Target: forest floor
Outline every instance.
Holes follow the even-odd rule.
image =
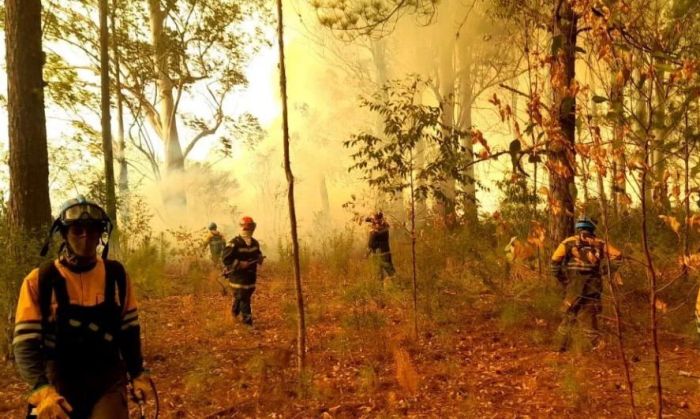
[[[551,351],[551,334],[556,325],[541,319],[532,319],[519,326],[504,329],[489,294],[465,297],[447,289],[443,291],[451,303],[420,320],[419,340],[413,339],[408,291],[369,301],[365,298],[375,287],[348,295],[339,284],[310,281],[306,288],[308,332],[308,371],[300,382],[295,366],[295,304],[293,284],[279,279],[262,278],[253,300],[255,327],[251,329],[231,319],[230,297],[219,294],[212,280],[211,293],[141,300],[141,315],[145,357],[159,391],[161,418],[294,417],[456,417],[495,418],[630,417],[628,392],[610,319],[605,322],[606,344],[594,350],[559,353]],[[660,335],[665,417],[700,417],[700,350],[681,336]],[[632,369],[639,417],[654,417],[653,361],[647,336],[630,336],[627,349]],[[24,417],[24,399],[27,389],[9,362],[0,364],[0,417]]]

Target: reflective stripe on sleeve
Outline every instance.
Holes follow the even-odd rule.
[[[229,286],[232,288],[237,289],[252,289],[256,288],[256,285],[254,284],[247,285],[232,283],[229,282]]]
[[[34,332],[32,333],[27,333],[16,335],[13,340],[12,343],[14,345],[24,341],[35,339],[41,341],[42,337],[41,333]]]
[[[136,319],[124,324],[121,326],[121,330],[125,330],[129,328],[139,326],[139,321],[137,317]]]

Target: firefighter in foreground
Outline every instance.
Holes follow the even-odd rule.
[[[245,216],[240,220],[240,234],[229,241],[223,252],[223,262],[226,267],[225,274],[233,291],[234,297],[232,307],[232,314],[235,320],[241,314],[241,322],[252,327],[253,321],[251,303],[252,296],[255,290],[257,275],[257,266],[262,263],[264,258],[257,240],[252,237],[257,224],[251,217]]]
[[[221,260],[222,253],[226,243],[224,237],[217,229],[217,223],[211,222],[208,227],[208,232],[204,240],[204,247],[209,247],[210,252],[210,256],[213,263],[218,265]]]
[[[366,221],[371,223],[371,228],[368,241],[368,255],[373,255],[377,271],[377,277],[381,280],[387,281],[394,277],[395,271],[392,260],[389,242],[389,225],[384,218],[382,211],[375,213],[372,217],[368,217]]]
[[[98,257],[97,248],[103,238],[107,241],[112,229],[111,220],[100,206],[80,196],[65,203],[52,227],[41,255],[46,255],[52,235],[58,231],[63,239],[57,258],[30,272],[22,283],[17,308],[13,344],[14,355],[20,375],[33,388],[28,400],[32,408],[30,414],[40,418],[128,418],[126,387],[129,378],[136,396],[142,400],[152,396],[150,380],[143,366],[139,320],[133,286],[120,262],[107,260],[108,242],[104,240],[102,257]]]
[[[602,310],[601,298],[602,288],[602,274],[607,268],[607,258],[609,257],[613,269],[618,265],[622,255],[619,250],[595,236],[596,225],[589,219],[584,217],[578,220],[575,225],[576,234],[562,241],[555,251],[551,259],[551,266],[553,274],[561,284],[565,286],[565,297],[562,309],[564,317],[557,330],[555,350],[563,352],[569,348],[572,330],[581,311],[586,309],[590,314],[590,328],[586,332],[592,344],[596,345],[599,338],[598,316]]]

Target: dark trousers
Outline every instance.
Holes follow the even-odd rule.
[[[255,288],[246,289],[242,288],[234,288],[232,310],[232,315],[236,318],[240,314],[242,317],[242,321],[246,324],[252,324],[252,316],[251,301]]]
[[[113,368],[109,371],[100,373],[99,368],[95,374],[90,374],[86,371],[79,371],[74,375],[58,373],[54,362],[49,362],[49,377],[50,381],[72,406],[71,418],[78,419],[125,419],[129,417],[128,410],[126,384],[126,376],[121,366]]]
[[[562,308],[563,314],[563,318],[557,330],[557,344],[561,352],[567,350],[570,342],[572,330],[582,312],[587,311],[590,316],[590,327],[584,331],[591,341],[596,341],[599,337],[598,315],[602,312],[601,296],[602,288],[602,281],[600,276],[592,275],[571,274],[566,288],[566,294]]]
[[[373,262],[375,265],[375,269],[376,275],[380,280],[386,277],[392,277],[395,273],[395,269],[393,265],[391,254],[389,251],[385,253],[375,253]]]

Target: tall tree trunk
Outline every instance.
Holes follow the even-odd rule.
[[[573,220],[575,208],[575,185],[574,181],[575,169],[575,141],[576,97],[569,94],[569,88],[575,80],[575,61],[577,34],[577,18],[568,0],[560,0],[554,11],[553,40],[561,46],[554,54],[558,55],[552,65],[551,76],[553,95],[553,108],[561,131],[549,138],[548,150],[549,154],[548,162],[550,191],[557,207],[553,209],[550,221],[550,233],[552,241],[557,243],[573,233]]]
[[[288,198],[294,265],[294,269],[297,303],[298,316],[297,331],[297,348],[298,366],[300,377],[305,372],[306,338],[304,303],[301,275],[299,249],[297,230],[297,225],[294,194],[294,178],[291,167],[290,158],[288,114],[287,87],[284,48],[284,32],[282,0],[277,0],[277,4],[278,24],[277,29],[280,66],[280,86],[283,109],[283,136],[284,164],[286,176],[288,184]]]
[[[442,109],[441,118],[443,126],[442,129],[442,134],[444,138],[451,138],[454,134],[455,92],[455,68],[454,64],[455,52],[455,44],[452,42],[443,42],[441,45],[440,58],[438,64],[438,77],[439,83],[440,105]],[[439,190],[442,196],[435,201],[436,213],[439,214],[442,223],[446,228],[451,229],[456,225],[455,204],[456,187],[454,178],[447,174],[445,180],[441,182]]]
[[[610,97],[611,108],[614,112],[613,139],[612,140],[612,163],[611,192],[613,215],[614,219],[618,220],[620,212],[620,202],[619,197],[626,194],[626,168],[624,138],[625,133],[623,116],[624,114],[624,81],[620,81],[617,76],[613,72],[611,83],[612,87]]]
[[[415,160],[413,150],[409,150],[411,166],[409,172],[410,204],[410,218],[411,250],[412,278],[413,321],[414,336],[417,341],[419,337],[418,332],[418,318],[417,295],[417,268],[416,245],[417,240],[416,225],[416,203],[415,180],[414,171],[415,165],[413,164]]]
[[[659,70],[652,86],[655,91],[656,106],[652,112],[654,120],[652,130],[654,137],[652,152],[652,161],[654,185],[652,194],[654,198],[654,203],[657,210],[663,213],[667,213],[670,209],[670,202],[668,188],[668,183],[665,177],[667,165],[668,152],[664,150],[664,146],[666,139],[666,131],[665,126],[667,99],[663,87],[663,82],[666,72]]]
[[[110,96],[109,59],[109,38],[108,15],[109,13],[107,0],[99,0],[100,42],[100,65],[101,87],[101,117],[102,143],[104,162],[106,208],[107,212],[115,228],[117,224],[115,188],[111,131]],[[116,241],[112,243],[118,248],[118,244]]]
[[[648,187],[648,181],[649,169],[643,168],[641,176],[641,183],[642,237],[642,244],[646,262],[647,277],[649,281],[649,289],[650,321],[651,337],[654,357],[653,360],[655,375],[656,399],[656,418],[662,419],[663,404],[661,374],[660,365],[660,350],[658,340],[658,329],[656,305],[657,299],[657,276],[651,253],[648,236],[648,204],[646,190]],[[644,147],[645,163],[649,166],[651,163],[651,154],[649,144],[649,140],[645,138]]]
[[[169,75],[169,47],[167,37],[164,31],[164,22],[167,16],[167,12],[161,8],[161,0],[148,0],[151,35],[159,98],[158,103],[158,133],[164,145],[166,174],[172,175],[184,172],[184,155],[181,146],[176,121],[176,107],[173,92],[175,86]],[[165,198],[165,202],[181,207],[187,206],[185,191],[175,185],[170,185],[174,188],[168,189]]]
[[[30,235],[38,232],[51,223],[51,212],[48,181],[49,174],[44,96],[42,36],[41,27],[41,0],[5,0],[5,33],[8,93],[8,127],[9,149],[10,195],[9,211],[10,225],[15,226]]]
[[[157,83],[159,91],[159,110],[160,136],[164,142],[165,149],[166,171],[171,172],[184,170],[184,158],[179,140],[179,136],[175,119],[175,104],[173,94],[174,84],[169,75],[169,47],[163,24],[167,15],[165,11],[161,9],[161,4],[159,0],[149,0],[151,39],[154,50],[154,59],[156,74],[158,79]]]
[[[119,45],[116,36],[117,32],[116,19],[116,15],[119,9],[118,0],[113,0],[111,18],[111,24],[113,36],[112,40],[113,58],[114,62],[117,120],[116,159],[118,163],[119,170],[118,177],[118,186],[120,198],[123,200],[127,197],[129,192],[128,173],[128,168],[126,156],[126,150],[123,109],[123,99],[120,70],[120,60]],[[125,210],[129,207],[125,205],[121,211],[123,217],[125,214]]]
[[[471,45],[466,42],[460,42],[458,46],[460,77],[459,87],[460,103],[460,114],[458,122],[458,127],[461,132],[471,132],[473,123],[472,118],[472,109],[474,100],[473,95],[473,88],[474,80],[471,73],[472,67],[472,52]],[[466,180],[462,186],[464,218],[468,225],[478,222],[478,210],[476,198],[475,168],[472,164],[474,157],[472,139],[468,136],[463,138],[461,142],[466,158],[467,167],[464,174]]]
[[[683,135],[683,178],[684,186],[683,201],[684,223],[682,235],[682,249],[684,259],[690,256],[690,236],[691,232],[690,217],[690,187],[689,183],[690,179],[690,156],[689,138],[690,134],[689,129],[688,114],[688,110],[685,111],[685,129]],[[688,267],[686,263],[682,265],[684,280],[688,281],[689,271]]]
[[[328,191],[326,179],[325,175],[321,175],[320,186],[321,209],[322,213],[323,221],[326,225],[330,225],[330,204]]]

